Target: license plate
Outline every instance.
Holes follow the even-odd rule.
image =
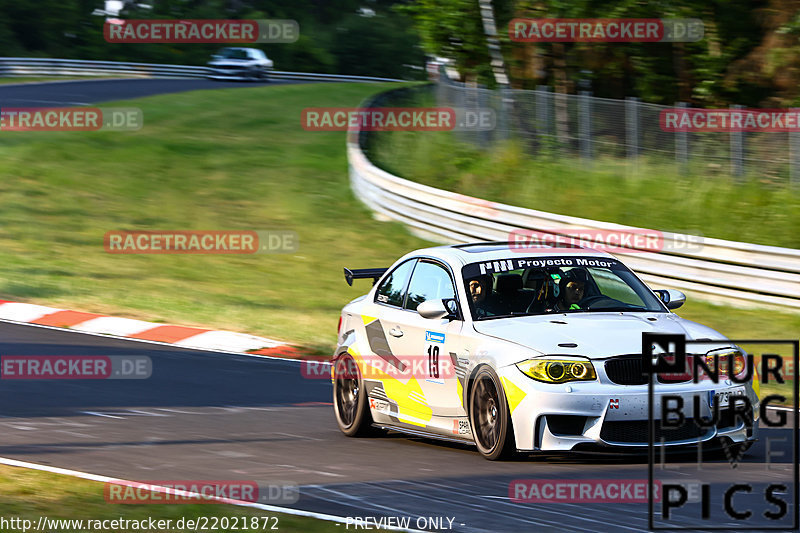
[[[745,391],[744,387],[740,387],[735,389],[718,392],[714,395],[714,404],[711,405],[712,408],[715,404],[721,408],[729,406],[731,396],[745,396]]]

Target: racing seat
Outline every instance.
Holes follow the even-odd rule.
[[[525,304],[521,290],[523,286],[521,274],[500,274],[495,279],[495,292],[499,306],[509,312],[519,312],[524,311]]]
[[[523,282],[523,287],[522,291],[524,296],[527,312],[537,314],[552,306],[555,301],[555,297],[551,288],[553,282],[549,274],[539,268],[534,267],[526,270],[522,276]]]

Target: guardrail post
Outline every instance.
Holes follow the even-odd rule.
[[[730,147],[731,169],[732,175],[737,178],[743,176],[743,164],[744,138],[743,140],[744,133],[741,131],[730,131]],[[740,109],[744,106],[738,105],[733,105],[730,109]]]
[[[627,146],[627,158],[634,173],[638,173],[639,139],[639,99],[635,97],[627,97],[625,100],[626,142]]]
[[[680,173],[684,174],[688,173],[688,132],[680,131],[675,133],[675,151],[676,161]],[[687,107],[687,103],[683,102],[678,102],[675,106],[684,111]]]
[[[579,95],[578,106],[579,110],[578,115],[580,154],[584,164],[590,164],[592,156],[591,135],[591,91],[581,91]]]

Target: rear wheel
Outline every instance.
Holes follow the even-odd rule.
[[[333,396],[334,409],[340,430],[346,435],[352,437],[366,436],[372,433],[372,421],[367,402],[366,394],[358,367],[353,358],[347,353],[334,360],[334,373]]]
[[[516,449],[509,409],[499,378],[489,367],[482,367],[475,376],[474,382],[470,395],[470,422],[475,441],[479,451],[486,459],[492,460],[503,459],[512,456]]]

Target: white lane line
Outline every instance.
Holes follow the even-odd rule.
[[[276,464],[272,466],[293,470],[294,472],[303,474],[316,473],[327,476],[334,477],[344,477],[344,475],[316,470],[310,470],[299,467],[295,465],[281,464]]]
[[[153,413],[148,411],[132,409],[128,409],[127,411],[134,414],[138,414],[143,416],[160,417],[169,417],[170,415],[158,413]]]
[[[269,505],[204,495],[187,491],[177,491],[173,488],[147,485],[148,490],[154,492],[169,493],[174,495],[197,498],[213,499],[222,503],[257,509],[265,511],[306,517],[343,524],[347,522],[347,517],[344,517],[285,507]],[[142,487],[143,483],[83,472],[0,457],[0,464],[9,466],[25,468],[85,479],[98,482],[133,487]],[[383,529],[398,531],[405,531],[411,533],[426,533],[422,531],[385,525]]]
[[[115,419],[124,419],[124,417],[111,415],[103,413],[92,411],[79,411],[79,413],[84,414],[101,417],[103,417]]]
[[[32,102],[54,104],[69,105],[88,106],[93,104],[86,102],[69,102],[59,101],[45,100],[21,98],[4,98],[4,101],[11,101]]]

